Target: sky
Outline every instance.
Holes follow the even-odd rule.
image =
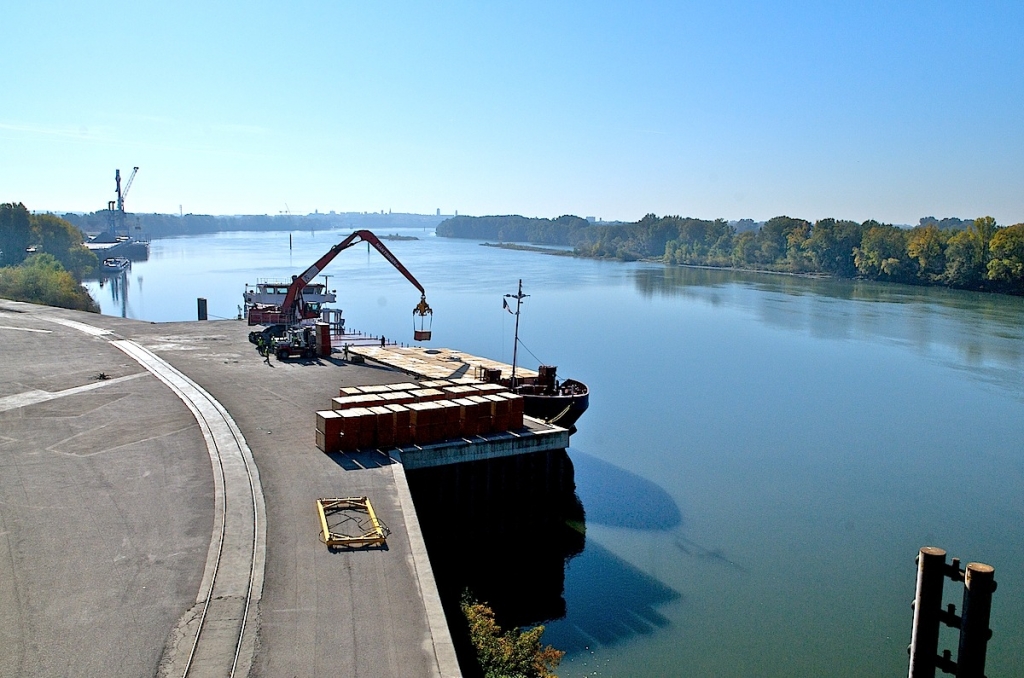
[[[922,216],[995,217],[1000,224],[1024,222],[1024,2],[687,2],[505,2],[191,1],[14,0],[4,8],[0,58],[0,202],[21,202],[34,211],[94,211],[114,198],[114,169],[140,168],[125,204],[128,211],[209,214],[299,214],[332,210],[555,217],[564,214],[632,221],[649,213],[709,218],[831,217],[915,225]]]

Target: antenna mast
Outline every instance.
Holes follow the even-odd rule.
[[[522,280],[519,278],[518,294],[509,294],[503,295],[507,298],[511,298],[516,300],[516,309],[515,314],[516,318],[514,342],[512,371],[510,384],[513,390],[516,386],[517,354],[518,344],[518,331],[521,301],[530,295],[523,294],[522,287]]]

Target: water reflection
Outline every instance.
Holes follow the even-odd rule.
[[[894,284],[680,267],[649,267],[634,270],[634,282],[642,297],[683,297],[718,307],[727,306],[750,312],[767,326],[829,340],[881,340],[910,349],[950,368],[969,371],[974,377],[1015,391],[1018,397],[1024,397],[1024,322],[1024,299],[984,293]]]
[[[128,269],[118,273],[110,274],[104,274],[98,280],[98,286],[100,290],[107,286],[112,301],[120,307],[120,317],[124,318],[128,318],[128,290],[129,286],[128,275]],[[141,277],[139,281],[141,285]]]

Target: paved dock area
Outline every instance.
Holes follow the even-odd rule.
[[[194,652],[189,675],[230,675],[221,657],[235,654],[236,675],[457,676],[459,671],[401,465],[381,454],[327,456],[315,448],[313,411],[326,408],[340,386],[407,381],[407,375],[369,364],[359,366],[332,359],[265,363],[246,338],[250,328],[240,321],[221,321],[154,324],[0,300],[0,333],[9,357],[0,363],[0,610],[0,676],[181,675],[201,611],[217,622],[204,631],[209,653]],[[384,548],[333,552],[320,542],[315,499],[334,496],[368,496],[391,533]],[[233,572],[219,583],[211,576],[211,561]],[[240,625],[248,631],[232,641]]]

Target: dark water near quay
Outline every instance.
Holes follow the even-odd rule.
[[[568,651],[560,676],[862,676],[906,673],[917,549],[937,545],[965,561],[984,561],[997,568],[988,676],[1019,676],[1024,659],[1024,299],[945,290],[584,260],[489,248],[410,229],[420,240],[387,243],[425,286],[434,312],[434,344],[511,361],[512,323],[500,302],[521,277],[528,295],[520,327],[529,367],[536,357],[591,385],[591,404],[567,453],[585,528],[572,518],[575,508],[556,487],[553,502],[575,529],[531,540],[511,529],[517,551],[549,571],[553,560],[564,562],[564,591],[552,593],[549,578],[532,575],[528,558],[516,565],[546,593],[533,603],[546,624],[545,641]],[[244,285],[262,277],[286,278],[317,259],[345,234],[295,232],[290,252],[287,233],[232,233],[153,241],[149,261],[136,263],[119,286],[89,284],[105,313],[156,321],[195,319],[197,297],[208,298],[210,317],[235,317]],[[359,246],[341,254],[327,269],[350,327],[409,342],[417,293],[378,254]],[[947,582],[947,600],[960,605],[959,590]],[[940,647],[957,647],[950,633]]]

